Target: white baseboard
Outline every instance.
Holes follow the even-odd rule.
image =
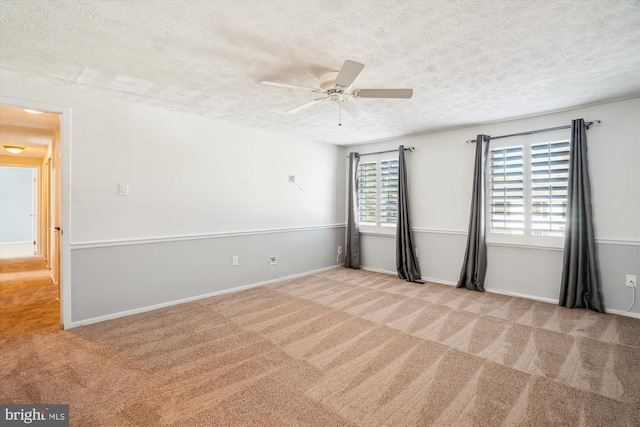
[[[440,279],[436,279],[425,277],[421,277],[422,281],[453,286],[457,284],[456,282],[452,282]],[[386,270],[367,267],[361,266],[361,269],[369,271],[397,276],[399,274],[395,271]]]
[[[159,304],[134,309],[92,318],[68,323],[64,325],[64,329],[71,329],[77,327],[84,326],[105,321],[142,313],[193,301],[244,290],[262,286],[278,282],[297,278],[335,269],[340,267],[340,265],[337,265],[315,270],[274,279],[217,291],[205,294],[167,302]]]
[[[558,300],[549,298],[535,296],[514,292],[501,290],[496,288],[486,288],[485,286],[485,291],[491,293],[504,295],[538,301],[553,304],[558,304]]]
[[[423,277],[422,280],[428,282],[446,285],[451,286],[456,286],[457,284],[457,282],[448,281],[440,279],[429,278],[427,277]]]
[[[392,275],[397,275],[397,272],[373,268],[362,266],[359,267],[363,270],[375,272]]]
[[[504,295],[538,301],[556,305],[560,302],[557,299],[547,298],[507,291],[488,287],[490,288],[485,288],[485,292]],[[636,318],[640,318],[640,313],[626,312],[622,310],[609,309],[605,309],[605,313]],[[456,286],[458,283],[444,280],[422,277],[422,281],[452,286]],[[386,274],[397,275],[397,272],[367,267],[360,267],[364,270]]]
[[[629,317],[636,318],[640,318],[640,314],[639,313],[627,312],[620,310],[606,309],[605,307],[605,313],[612,314]]]

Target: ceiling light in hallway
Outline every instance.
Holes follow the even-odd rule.
[[[9,145],[4,145],[3,148],[11,153],[18,154],[25,150],[25,147]]]

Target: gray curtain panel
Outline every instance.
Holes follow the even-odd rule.
[[[352,152],[349,156],[349,177],[348,202],[347,235],[345,249],[345,267],[356,269],[360,269],[360,241],[358,221],[358,177],[359,153]]]
[[[570,145],[570,152],[564,252],[563,267],[559,305],[570,308],[586,308],[600,312],[604,311],[601,294],[601,289],[592,212],[591,187],[588,167],[587,152],[586,126],[583,119],[572,120],[572,131]]]
[[[489,137],[481,134],[476,137],[476,146],[472,195],[469,226],[467,244],[460,276],[457,287],[484,292],[484,281],[487,265],[487,253],[485,239],[485,219],[486,167],[489,148]]]
[[[405,155],[405,150],[403,145],[399,146],[398,195],[398,206],[396,236],[396,265],[399,277],[410,282],[423,283],[421,280],[421,274],[417,258],[415,254],[413,239],[411,228],[407,177]]]

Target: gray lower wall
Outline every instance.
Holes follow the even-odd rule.
[[[71,324],[64,327],[71,327],[143,311],[183,300],[257,284],[335,266],[338,246],[344,246],[345,226],[302,230],[251,233],[252,234],[158,242],[113,244],[72,245],[71,262]],[[271,255],[278,256],[278,265],[271,267],[268,260]],[[232,266],[232,258],[235,254],[240,259],[237,266]]]
[[[625,282],[626,274],[633,274],[640,278],[640,245],[621,245],[617,244],[599,243],[597,249],[600,262],[600,269],[603,288],[603,297],[605,308],[615,310],[625,310],[631,305],[633,294],[633,289],[625,286]],[[637,294],[635,303],[629,312],[631,313],[640,314],[640,299]],[[636,292],[640,289],[636,288]]]
[[[77,245],[71,249],[71,324],[64,327],[71,327],[143,311],[198,297],[232,290],[335,266],[338,246],[344,246],[344,226],[326,228],[258,233],[232,236],[189,239],[161,242],[137,243]],[[486,290],[557,302],[562,264],[562,251],[489,245],[488,250],[489,265],[486,278]],[[457,282],[467,237],[461,233],[433,232],[414,232],[423,279],[450,284]],[[625,273],[640,275],[640,246],[635,244],[598,243],[605,307],[612,312],[625,311],[632,301],[632,289],[624,286]],[[365,268],[395,273],[395,239],[393,235],[361,234],[361,264]],[[270,255],[278,255],[278,264],[272,268],[269,264]],[[640,315],[640,300],[628,313]],[[239,266],[232,266],[233,255],[239,256]]]
[[[488,265],[485,283],[487,291],[510,294],[557,303],[559,296],[563,254],[562,250],[543,249],[508,246],[488,245]],[[636,243],[618,243],[600,242],[597,246],[599,258],[603,298],[606,310],[616,313],[626,310],[632,302],[633,290],[625,286],[625,274],[633,274],[640,277],[640,246]],[[419,252],[419,261],[422,277],[426,280],[455,285],[459,276],[466,243],[466,235],[458,232],[419,232],[414,232],[414,239]],[[364,268],[395,273],[395,235],[388,236],[373,234],[361,234],[361,263]],[[637,301],[627,314],[636,317],[640,317],[640,294]]]

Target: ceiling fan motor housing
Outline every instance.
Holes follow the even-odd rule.
[[[343,96],[346,88],[337,87],[335,84],[335,80],[339,72],[329,72],[324,74],[320,78],[319,86],[322,91],[328,95],[328,100],[339,104],[345,100],[344,96]]]
[[[324,74],[320,77],[319,86],[324,92],[329,91],[333,89],[335,90],[336,89],[335,80],[338,74],[338,72],[329,72]]]

